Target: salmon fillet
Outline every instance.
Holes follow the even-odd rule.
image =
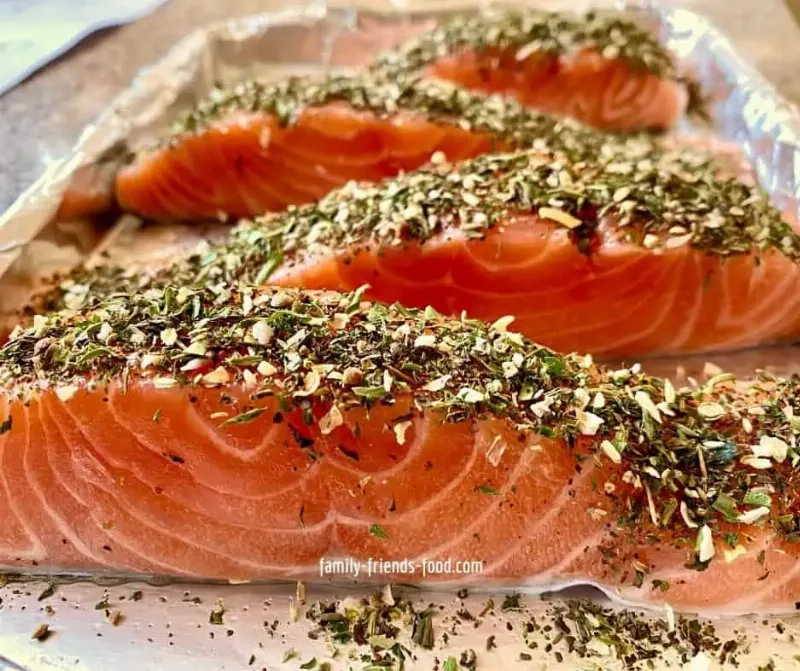
[[[526,109],[511,100],[467,92],[448,84],[409,78],[387,81],[362,75],[319,78],[292,78],[270,85],[249,81],[228,92],[217,92],[177,122],[175,132],[159,146],[139,153],[132,162],[118,172],[115,195],[122,208],[153,219],[190,219],[252,216],[315,200],[352,180],[374,181],[425,165],[435,153],[456,161],[495,151],[540,146],[566,151],[572,155],[591,156],[606,143],[617,141],[580,125]]]
[[[113,187],[117,169],[113,163],[103,163],[96,165],[89,165],[83,166],[75,171],[65,192],[55,216],[55,220],[61,222],[75,221],[83,218],[101,214],[110,210],[114,206]]]
[[[675,125],[687,109],[694,110],[699,104],[696,85],[678,75],[674,56],[660,44],[656,35],[621,16],[590,12],[583,16],[534,10],[462,15],[414,38],[395,49],[381,55],[372,66],[372,70],[388,77],[414,72],[454,82],[466,88],[514,96],[525,105],[554,114],[570,116],[592,126],[607,130],[667,129]]]
[[[492,321],[507,313],[515,315],[520,333],[559,351],[580,351],[600,355],[633,355],[731,349],[796,338],[800,332],[798,273],[800,238],[755,186],[720,174],[714,164],[689,151],[630,154],[628,149],[596,163],[574,163],[552,153],[528,152],[480,157],[454,167],[444,163],[375,185],[352,184],[319,202],[241,224],[225,242],[208,245],[157,272],[145,274],[113,267],[77,271],[43,306],[79,306],[114,291],[221,282],[267,283],[316,289],[351,290],[368,283],[368,297],[420,307],[430,304],[442,313]]]
[[[114,195],[114,184],[120,165],[129,162],[132,158],[124,141],[120,141],[113,144],[98,156],[94,163],[82,165],[73,172],[54,218],[58,222],[70,222],[103,214],[113,210],[116,205]]]
[[[0,514],[0,566],[6,570],[253,580],[319,576],[320,562],[339,557],[484,562],[480,575],[414,575],[411,581],[495,582],[548,589],[570,583],[595,583],[626,600],[705,609],[783,609],[800,599],[797,553],[795,442],[798,380],[768,380],[740,389],[724,374],[700,389],[680,389],[633,369],[606,371],[584,356],[557,354],[509,331],[510,317],[491,324],[442,317],[434,311],[364,302],[361,295],[219,285],[208,289],[169,288],[111,298],[87,312],[66,311],[39,318],[0,350]]]

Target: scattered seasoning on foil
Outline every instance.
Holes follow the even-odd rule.
[[[685,665],[700,652],[714,656],[722,663],[735,663],[737,655],[749,649],[743,635],[723,642],[718,636],[712,623],[676,615],[674,629],[665,619],[654,619],[634,610],[608,608],[587,600],[571,600],[556,603],[549,608],[547,616],[555,625],[548,633],[546,625],[534,623],[534,631],[546,633],[547,645],[555,655],[558,646],[578,658],[594,658],[613,657],[621,662],[626,669],[652,669],[652,663],[672,653]]]
[[[613,659],[626,670],[654,669],[653,663],[663,660],[687,663],[701,653],[723,664],[739,665],[738,656],[749,653],[749,645],[743,633],[726,640],[718,636],[713,623],[677,615],[661,620],[643,612],[606,607],[587,600],[567,600],[550,603],[544,612],[534,616],[521,606],[516,616],[522,617],[523,641],[530,650],[542,650],[559,662],[570,659],[601,665]],[[360,657],[374,668],[403,669],[406,660],[413,660],[413,650],[399,644],[399,640],[408,640],[409,629],[411,644],[431,649],[435,641],[426,633],[433,613],[441,609],[435,604],[429,604],[425,611],[417,612],[410,601],[399,597],[390,605],[384,602],[378,592],[367,598],[346,598],[327,603],[315,602],[306,616],[315,626],[310,635],[315,641],[322,633],[333,647],[334,658],[342,652],[339,646],[369,646],[371,654]],[[467,649],[456,661],[462,669],[479,669],[476,651]],[[486,648],[489,652],[496,647],[494,634],[489,637]],[[451,616],[456,621],[471,621],[457,612]],[[521,653],[521,661],[532,661],[532,654]],[[506,629],[513,630],[511,620],[507,620]],[[453,645],[449,638],[442,641],[445,646]],[[518,595],[510,595],[516,604]]]
[[[42,642],[46,640],[51,636],[53,632],[50,628],[48,624],[44,623],[38,625],[31,635],[31,640],[36,640]]]
[[[426,649],[432,649],[434,644],[434,633],[432,617],[432,613],[429,609],[416,615],[412,637],[412,640],[417,644]]]
[[[120,609],[111,609],[106,611],[106,619],[108,623],[115,627],[120,625],[123,621],[124,617]]]
[[[459,657],[459,662],[460,667],[468,670],[469,671],[475,671],[477,668],[477,655],[474,649],[469,649],[462,652]]]
[[[295,649],[292,648],[284,652],[282,659],[282,663],[285,663],[292,660],[292,659],[296,659],[299,655]]]
[[[311,605],[306,616],[315,626],[311,634],[313,639],[323,632],[331,642],[337,655],[339,645],[369,646],[371,653],[361,658],[377,668],[404,668],[405,661],[413,658],[411,651],[397,639],[403,628],[411,632],[411,640],[418,645],[429,648],[433,646],[433,631],[429,612],[417,613],[410,601],[391,599],[391,603],[387,602],[382,593],[376,592],[368,598],[348,598],[329,603],[317,602]]]
[[[521,594],[510,594],[505,597],[501,605],[501,611],[505,612],[510,611],[517,611],[522,609]]]
[[[417,310],[362,301],[363,289],[349,294],[270,288],[230,287],[222,283],[196,289],[167,287],[110,297],[84,312],[69,311],[48,315],[0,348],[0,380],[13,407],[49,387],[95,388],[128,379],[128,385],[168,377],[189,397],[198,386],[233,408],[242,402],[249,412],[275,398],[285,413],[299,416],[289,424],[300,448],[313,454],[316,406],[324,413],[334,405],[343,416],[354,409],[391,404],[408,395],[412,402],[411,415],[433,410],[454,423],[487,416],[504,418],[531,441],[542,435],[563,441],[579,461],[590,455],[609,461],[603,441],[612,442],[616,456],[608,481],[598,491],[612,491],[601,514],[614,514],[618,528],[616,537],[599,548],[610,566],[644,589],[648,568],[628,553],[633,544],[619,541],[623,533],[642,543],[652,538],[686,549],[689,567],[703,571],[712,561],[725,561],[723,549],[731,532],[770,527],[788,541],[800,538],[800,503],[790,494],[799,487],[797,439],[800,428],[800,377],[781,379],[765,373],[744,388],[731,377],[717,377],[713,384],[676,389],[634,367],[618,370],[602,369],[583,356],[558,354],[509,330],[509,319],[490,325],[466,319],[448,319],[431,310]],[[215,383],[195,382],[195,372],[180,371],[186,356],[182,344],[200,336],[204,337],[209,370],[226,370],[230,385],[243,383],[246,370],[258,382],[245,399],[234,399]],[[246,334],[264,320],[275,334],[261,344]],[[95,335],[103,322],[112,329],[113,338],[98,346]],[[359,386],[346,384],[343,373],[358,370]],[[156,335],[173,328],[177,337],[171,345]],[[376,523],[369,532],[386,541],[386,531]],[[755,561],[758,553],[746,550],[736,561]],[[227,361],[248,356],[248,366],[229,366]],[[242,295],[250,296],[253,304],[244,315]],[[589,413],[581,399],[598,399]],[[139,364],[146,356],[153,362],[145,369]],[[42,355],[41,341],[48,342],[47,356]],[[508,363],[515,367],[515,375],[507,376]]]
[[[55,583],[50,583],[39,595],[36,600],[40,602],[49,598],[55,594],[56,588]]]
[[[213,625],[224,625],[224,615],[226,611],[222,604],[218,602],[218,605],[210,612],[209,619],[209,623]]]
[[[594,12],[587,12],[582,15],[560,12],[533,10],[519,11],[508,10],[460,15],[406,42],[398,48],[381,54],[371,68],[387,77],[418,71],[443,57],[466,49],[495,58],[498,50],[511,54],[520,62],[533,55],[544,54],[553,57],[565,56],[586,49],[598,52],[603,58],[622,60],[634,69],[648,71],[663,77],[675,77],[675,64],[673,56],[659,41],[655,34],[618,14]]]

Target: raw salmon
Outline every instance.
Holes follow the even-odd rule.
[[[527,336],[559,351],[580,351],[600,355],[633,355],[731,349],[796,338],[800,334],[799,281],[800,238],[754,185],[720,174],[715,164],[683,151],[631,155],[628,150],[592,163],[573,163],[552,153],[530,152],[479,157],[455,167],[441,164],[375,185],[349,185],[316,203],[240,225],[223,243],[207,245],[157,272],[146,274],[110,267],[77,271],[44,306],[79,306],[116,290],[138,291],[155,286],[225,282],[266,283],[316,289],[351,290],[368,283],[370,298],[420,307],[430,304],[442,313],[492,321],[506,313],[516,315],[518,329]]]
[[[100,214],[109,210],[113,207],[113,185],[116,174],[116,167],[110,163],[82,166],[74,174],[63,196],[55,217],[57,221],[68,222]]]
[[[61,222],[70,222],[102,214],[115,209],[114,184],[119,167],[132,159],[124,142],[116,142],[97,158],[96,162],[80,166],[73,172],[55,216],[55,220]]]
[[[116,180],[116,197],[122,208],[155,219],[189,219],[252,216],[317,199],[351,180],[373,181],[417,168],[438,154],[455,161],[495,151],[536,146],[551,147],[578,156],[593,156],[604,144],[622,140],[601,134],[578,124],[528,110],[509,99],[467,92],[448,84],[403,77],[386,81],[358,75],[320,78],[291,78],[269,86],[250,81],[226,93],[218,92],[183,118],[171,138],[154,149],[142,151],[131,164],[121,169]]]
[[[454,82],[467,88],[516,96],[523,104],[549,113],[571,116],[595,127],[608,130],[666,129],[672,127],[688,109],[699,106],[696,84],[678,75],[675,57],[659,41],[655,34],[620,16],[592,12],[583,16],[535,10],[461,15],[418,36],[379,57],[371,68],[387,77],[415,71]]]
[[[416,574],[399,565],[362,580],[445,581],[526,585],[546,589],[570,583],[594,583],[627,600],[709,610],[790,609],[800,597],[798,546],[796,452],[798,381],[768,380],[740,389],[726,376],[718,376],[701,389],[680,389],[632,369],[606,371],[580,355],[561,356],[510,331],[511,317],[488,324],[444,318],[433,312],[364,302],[361,295],[224,286],[199,289],[176,288],[112,297],[84,314],[70,311],[39,318],[0,350],[0,513],[0,567],[19,571],[153,575],[244,580],[318,576],[325,561],[346,558],[416,562]],[[423,562],[451,561],[451,573],[421,575]]]

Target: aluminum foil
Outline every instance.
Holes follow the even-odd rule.
[[[384,14],[350,9],[326,9],[323,1],[217,25],[196,32],[177,45],[166,57],[142,73],[93,125],[87,128],[69,156],[49,165],[39,180],[0,219],[0,318],[12,315],[43,276],[107,252],[119,261],[147,259],[220,232],[221,226],[145,226],[129,214],[114,222],[86,221],[55,225],[52,220],[72,173],[80,166],[92,163],[121,140],[134,146],[156,136],[178,112],[205,95],[214,86],[247,77],[274,78],[289,73],[356,67],[369,61],[377,52],[433,24],[445,11]],[[36,599],[44,585],[0,588],[0,668],[47,669],[194,669],[201,658],[205,669],[247,669],[250,655],[255,655],[253,668],[278,668],[286,650],[295,646],[300,656],[293,668],[315,655],[325,660],[324,645],[308,640],[305,628],[286,629],[289,590],[272,586],[207,586],[192,588],[192,594],[201,593],[205,606],[184,603],[184,586],[142,587],[146,597],[139,603],[124,602],[122,627],[110,627],[92,606],[104,597],[105,587],[88,583],[60,587],[54,606],[57,615],[50,618]],[[762,185],[781,208],[796,221],[800,215],[800,114],[736,53],[729,42],[703,18],[687,10],[617,2],[657,30],[667,45],[679,55],[683,70],[697,78],[710,101],[711,129],[686,126],[680,132],[705,134],[737,144],[751,160]],[[480,669],[507,669],[525,652],[539,665],[553,662],[552,654],[524,649],[517,634],[505,640],[505,625],[496,623],[451,639],[449,645],[422,655],[417,668],[432,668],[434,656],[440,659],[470,647],[479,651]],[[730,630],[738,626],[762,637],[743,666],[753,669],[772,655],[787,669],[794,651],[788,636],[800,633],[800,622],[785,622],[786,633],[777,638],[772,624],[746,617],[723,625]],[[759,367],[800,371],[798,348],[778,347],[716,357],[713,363],[744,376]],[[672,375],[679,364],[683,375],[701,375],[706,357],[644,362],[650,372]],[[208,612],[217,598],[224,598],[232,626],[208,632]],[[45,618],[57,633],[44,645],[30,641],[30,632]],[[287,636],[266,634],[262,622],[278,619]],[[488,634],[499,634],[500,650],[482,654]],[[452,597],[421,592],[419,598],[457,606]],[[127,586],[111,588],[114,600],[137,588]],[[549,4],[581,9],[574,0]],[[595,668],[617,669],[609,659]],[[534,615],[545,607],[531,603]]]

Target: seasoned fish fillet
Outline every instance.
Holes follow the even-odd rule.
[[[139,152],[116,176],[116,198],[122,208],[149,218],[185,220],[253,216],[318,199],[351,180],[375,181],[420,167],[437,154],[456,161],[496,151],[544,146],[569,152],[573,156],[595,156],[604,145],[625,140],[599,133],[579,124],[526,109],[510,99],[468,92],[444,83],[404,78],[386,81],[363,75],[316,78],[291,78],[269,86],[250,81],[227,92],[219,92],[203,102],[177,123],[174,133],[156,147]],[[659,143],[657,139],[637,141]]]
[[[798,380],[767,380],[741,388],[722,374],[700,389],[681,389],[632,369],[611,371],[596,367],[589,357],[556,354],[509,330],[510,317],[489,325],[401,307],[362,302],[361,295],[217,285],[207,289],[168,288],[112,298],[83,313],[70,311],[39,318],[0,350],[0,513],[0,566],[6,570],[138,574],[245,580],[319,576],[320,561],[339,557],[484,562],[481,575],[412,577],[413,582],[447,580],[525,584],[545,589],[569,583],[592,582],[629,601],[728,611],[793,608],[799,598],[795,451]]]
[[[558,351],[578,351],[601,355],[632,355],[729,350],[768,342],[794,340],[800,332],[798,277],[800,238],[759,190],[747,181],[725,174],[712,160],[684,150],[635,153],[630,145],[595,162],[571,161],[562,155],[535,151],[480,157],[456,166],[441,164],[374,185],[351,184],[318,202],[242,224],[223,242],[207,245],[162,269],[142,275],[116,267],[76,272],[43,306],[80,305],[121,288],[225,282],[266,283],[315,289],[352,290],[367,283],[369,298],[419,307],[431,305],[441,312],[492,321],[506,314],[516,315],[519,332]]]
[[[589,125],[606,130],[662,130],[674,126],[687,110],[699,110],[700,104],[696,84],[678,74],[675,57],[661,44],[654,33],[621,16],[591,12],[583,15],[535,10],[512,10],[459,16],[381,55],[372,66],[372,70],[386,76],[419,73],[454,82],[466,88],[514,96],[524,105],[546,112],[575,118]]]

